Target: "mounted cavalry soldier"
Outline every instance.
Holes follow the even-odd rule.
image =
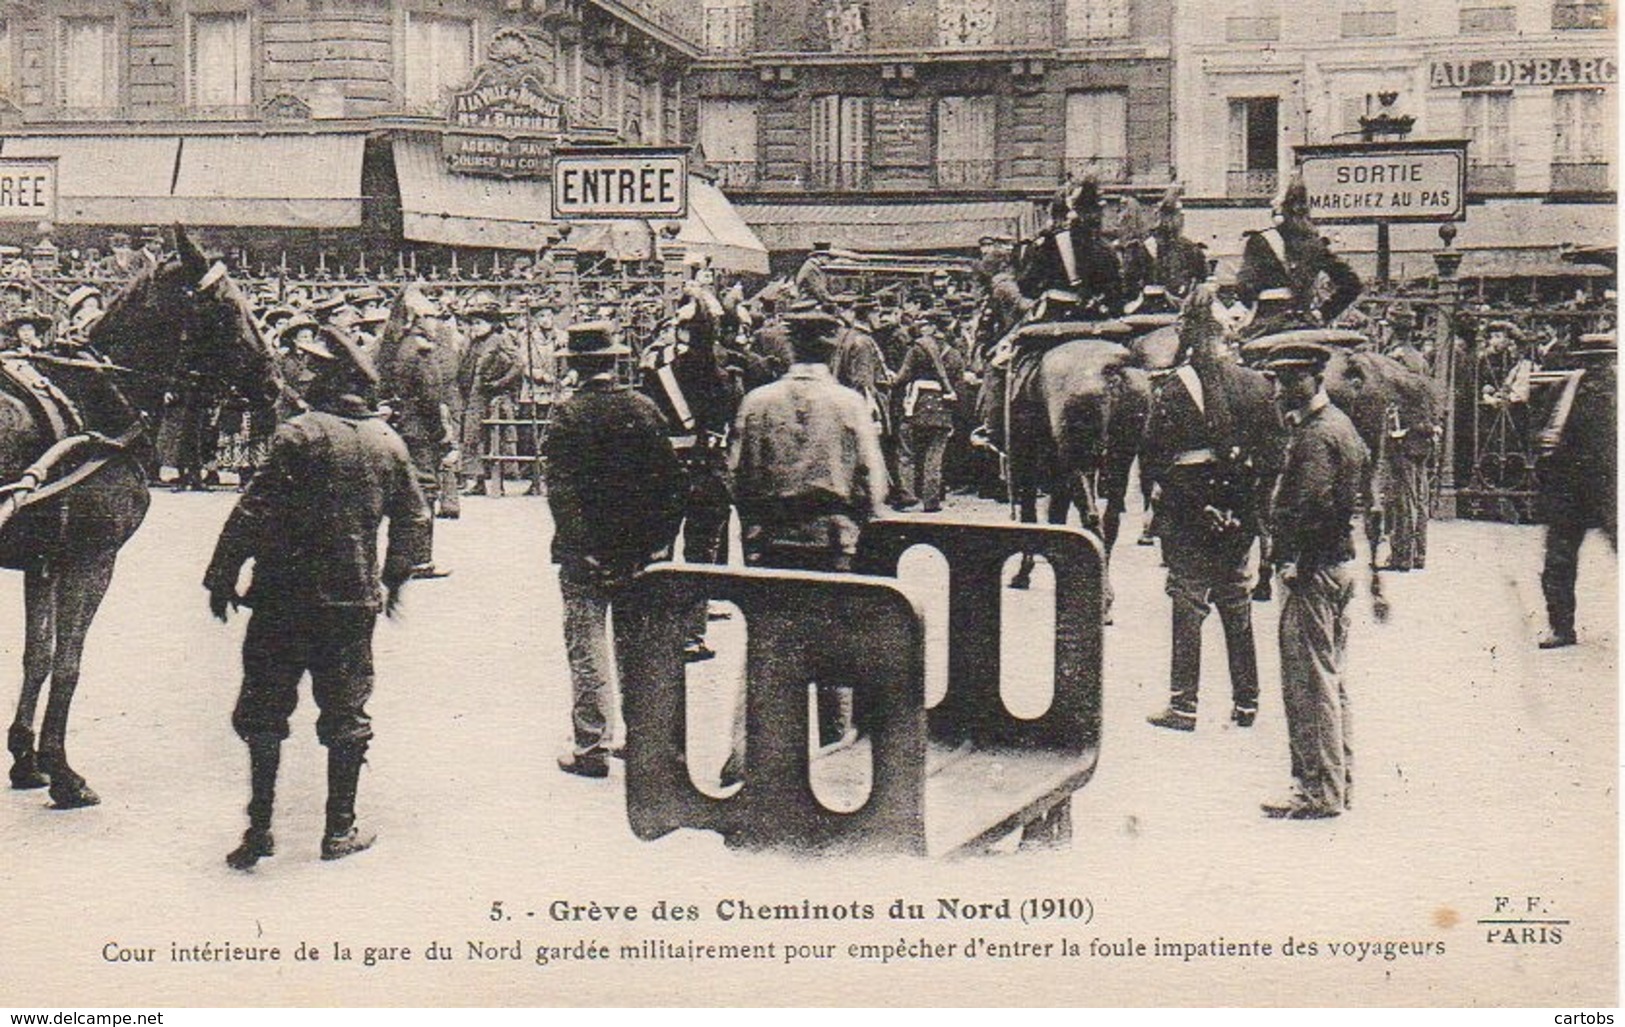
[[[1151,263],[1146,284],[1162,287],[1176,303],[1189,295],[1191,290],[1208,277],[1207,259],[1201,247],[1184,236],[1184,214],[1179,190],[1176,186],[1169,189],[1157,206],[1157,220],[1152,232],[1142,243]]]
[[[307,381],[298,383],[313,408],[278,427],[266,464],[248,487],[224,527],[204,580],[212,614],[224,623],[232,606],[253,607],[243,644],[244,675],[232,726],[249,747],[251,767],[250,823],[240,846],[225,858],[230,867],[245,871],[275,851],[271,827],[281,743],[287,736],[300,680],[309,671],[319,714],[316,733],[328,752],[328,792],[321,858],[338,859],[370,848],[376,837],[355,827],[355,805],[359,776],[373,731],[365,706],[373,690],[372,636],[380,610],[393,617],[412,569],[427,562],[431,518],[406,447],[365,398],[378,381],[370,361],[343,332],[327,326],[307,346]],[[377,545],[380,523],[390,521],[381,590]],[[245,597],[236,592],[241,568],[253,559],[253,581]]]
[[[1028,304],[1027,321],[1102,321],[1120,316],[1123,305],[1123,272],[1118,256],[1101,235],[1101,202],[1098,185],[1093,178],[1084,178],[1079,184],[1065,186],[1051,199],[1052,224],[1028,249],[1025,260],[1016,277],[1020,292]],[[1011,354],[998,354],[988,363],[981,406],[987,419],[978,434],[996,449],[1005,449],[1004,424],[1005,391]]]
[[[1293,180],[1274,204],[1278,224],[1266,230],[1247,233],[1236,287],[1242,301],[1253,308],[1253,319],[1244,333],[1249,339],[1298,327],[1330,324],[1356,300],[1362,289],[1361,279],[1347,263],[1333,254],[1310,217],[1309,195],[1302,180]]]
[[[1250,728],[1256,716],[1259,690],[1256,650],[1251,619],[1251,551],[1261,534],[1268,495],[1281,468],[1286,433],[1272,400],[1272,385],[1262,373],[1240,366],[1227,352],[1224,325],[1214,309],[1218,294],[1212,285],[1200,285],[1187,298],[1178,323],[1182,361],[1153,399],[1141,456],[1143,471],[1160,489],[1153,531],[1161,538],[1168,571],[1166,589],[1172,601],[1172,646],[1169,707],[1148,720],[1155,726],[1189,732],[1196,727],[1203,621],[1216,606],[1224,630],[1231,685],[1233,723]]]

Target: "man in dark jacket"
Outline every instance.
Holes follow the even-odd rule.
[[[1036,239],[1017,278],[1022,294],[1032,301],[1041,300],[1047,290],[1063,290],[1077,295],[1071,320],[1096,320],[1120,316],[1124,302],[1122,269],[1118,256],[1101,236],[1101,201],[1098,184],[1091,178],[1087,178],[1065,191],[1051,204],[1055,223]]]
[[[249,485],[226,524],[205,577],[211,612],[223,622],[234,605],[253,607],[243,645],[244,677],[232,724],[250,751],[252,796],[248,808],[250,824],[241,845],[226,857],[230,867],[246,870],[274,852],[271,822],[281,743],[287,736],[300,678],[308,671],[319,713],[316,733],[329,752],[326,828],[321,845],[322,859],[336,859],[367,849],[376,837],[355,828],[355,800],[360,769],[373,732],[365,707],[373,688],[372,637],[378,612],[395,613],[403,585],[428,558],[430,514],[404,443],[363,398],[378,380],[372,364],[341,330],[324,327],[307,349],[309,381],[298,383],[312,408],[279,426],[265,465]],[[380,523],[389,520],[388,547],[380,579],[376,548]],[[254,559],[253,583],[244,597],[236,593],[240,570]]]
[[[1542,583],[1550,629],[1539,638],[1540,649],[1568,647],[1578,642],[1575,626],[1578,553],[1587,531],[1599,527],[1617,551],[1617,341],[1613,335],[1584,335],[1580,346],[1569,354],[1582,367],[1565,385],[1552,418],[1537,440],[1547,454],[1540,465],[1539,493],[1544,503],[1547,526]]]
[[[1349,808],[1352,783],[1351,714],[1343,679],[1353,582],[1346,565],[1355,554],[1350,523],[1358,509],[1370,454],[1348,417],[1328,400],[1322,377],[1330,351],[1311,342],[1277,346],[1264,363],[1277,377],[1277,396],[1291,435],[1272,510],[1273,560],[1285,592],[1278,624],[1283,697],[1289,736],[1293,790],[1285,800],[1263,804],[1263,812],[1271,818],[1302,820],[1336,817]]]
[[[1277,226],[1247,234],[1236,288],[1242,301],[1255,311],[1245,335],[1254,337],[1298,327],[1331,323],[1358,298],[1363,286],[1359,276],[1347,263],[1333,254],[1310,217],[1309,194],[1301,179],[1291,182],[1275,205]]]
[[[964,382],[965,361],[956,347],[944,343],[938,323],[928,320],[922,323],[898,371],[895,387],[902,392],[902,424],[898,442],[900,473],[898,492],[919,498],[924,513],[940,512],[944,498],[943,460],[953,429],[955,411]]]
[[[396,338],[380,343],[380,389],[392,405],[392,423],[407,447],[418,476],[420,486],[431,505],[442,499],[440,472],[443,464],[457,460],[456,436],[445,400],[447,384],[442,377],[441,347],[447,344],[446,331],[432,302],[414,289],[408,289],[398,302],[400,308],[391,320],[405,325]],[[448,573],[435,568],[431,559],[415,573],[420,577],[443,577]]]
[[[547,494],[554,521],[552,557],[557,565],[565,610],[564,633],[572,680],[574,748],[557,762],[564,772],[590,778],[607,777],[613,691],[606,623],[609,608],[618,590],[653,562],[668,559],[682,516],[687,482],[668,437],[666,420],[653,402],[615,380],[615,359],[631,354],[629,348],[615,340],[615,325],[604,320],[572,325],[566,355],[581,379],[579,390],[557,408],[545,446]]]
[[[1285,432],[1271,398],[1272,386],[1261,373],[1239,366],[1227,353],[1224,327],[1214,309],[1218,293],[1212,285],[1201,285],[1186,299],[1179,323],[1181,350],[1188,359],[1171,373],[1154,397],[1141,454],[1142,471],[1160,490],[1153,531],[1162,541],[1172,613],[1169,707],[1148,720],[1157,727],[1193,731],[1197,721],[1203,622],[1211,609],[1217,608],[1225,637],[1232,696],[1232,722],[1250,728],[1256,718],[1259,688],[1256,650],[1251,619],[1251,551],[1262,530],[1262,515],[1284,454]]]

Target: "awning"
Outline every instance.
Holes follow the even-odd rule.
[[[317,228],[355,227],[361,224],[361,178],[364,136],[357,134],[263,136],[193,136],[181,138],[180,162],[170,205],[174,212],[167,220],[188,224]]]
[[[556,227],[550,221],[550,198],[547,184],[542,181],[452,174],[446,167],[437,136],[410,136],[395,138],[392,147],[401,197],[404,236],[409,240],[434,244],[534,251],[548,247],[557,237]]]
[[[168,207],[180,144],[176,136],[33,136],[5,138],[0,145],[0,158],[57,158],[57,221],[69,224],[126,224],[170,220]]]
[[[715,185],[699,177],[689,176],[689,211],[676,238],[690,253],[708,258],[713,266],[730,271],[765,274],[769,272],[768,250],[738,211]]]
[[[746,223],[754,229],[770,250],[809,250],[819,240],[843,248],[889,251],[932,250],[975,248],[983,235],[1017,235],[1025,222],[1031,219],[1032,203],[1024,200],[893,204],[860,202],[855,198],[851,204],[740,204],[737,208]]]
[[[323,133],[314,135],[154,136],[35,136],[6,138],[0,148],[3,158],[58,158],[58,221],[67,224],[123,224],[150,222],[202,225],[320,228],[357,227],[361,222],[361,170],[364,135]]]
[[[403,211],[403,233],[408,240],[442,245],[527,250],[545,249],[559,239],[561,223],[551,221],[550,185],[542,180],[500,178],[455,174],[447,168],[437,137],[416,135],[395,138],[393,149]],[[689,215],[683,220],[677,238],[692,254],[709,257],[714,266],[724,270],[768,273],[767,250],[723,194],[714,185],[696,176],[689,176]],[[600,221],[573,221],[568,244],[583,252],[604,253],[618,260],[646,259],[653,255],[653,224],[639,220]]]

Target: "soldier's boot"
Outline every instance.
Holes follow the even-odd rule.
[[[1170,674],[1171,697],[1169,707],[1161,713],[1147,719],[1154,726],[1181,731],[1195,731],[1201,655],[1201,631],[1205,613],[1176,598],[1172,605],[1172,636]]]
[[[274,854],[275,848],[271,827],[273,814],[275,789],[280,759],[280,738],[265,736],[254,736],[249,739],[251,797],[247,809],[249,824],[240,845],[226,856],[226,864],[236,870],[248,870],[254,867],[260,859]]]
[[[1247,728],[1254,724],[1257,713],[1259,686],[1255,639],[1248,605],[1244,599],[1239,607],[1220,606],[1219,613],[1225,635],[1227,656],[1233,697],[1232,721],[1240,727]]]
[[[331,746],[328,757],[328,793],[326,805],[326,827],[321,844],[321,858],[328,861],[340,859],[366,850],[376,842],[376,833],[356,828],[355,807],[359,777],[367,746],[363,743]]]

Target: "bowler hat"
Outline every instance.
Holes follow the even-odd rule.
[[[376,385],[380,378],[372,361],[357,345],[348,332],[332,326],[319,327],[313,340],[299,344],[299,350],[317,359],[312,369],[321,368],[350,373],[369,385]]]
[[[319,322],[310,314],[301,312],[294,312],[281,327],[278,333],[279,340],[287,340],[291,342],[293,336],[297,334],[301,329],[309,329],[314,331],[320,328]]]
[[[567,330],[566,357],[611,357],[628,356],[633,351],[626,345],[618,341],[618,329],[615,323],[609,320],[591,320],[571,325]]]

